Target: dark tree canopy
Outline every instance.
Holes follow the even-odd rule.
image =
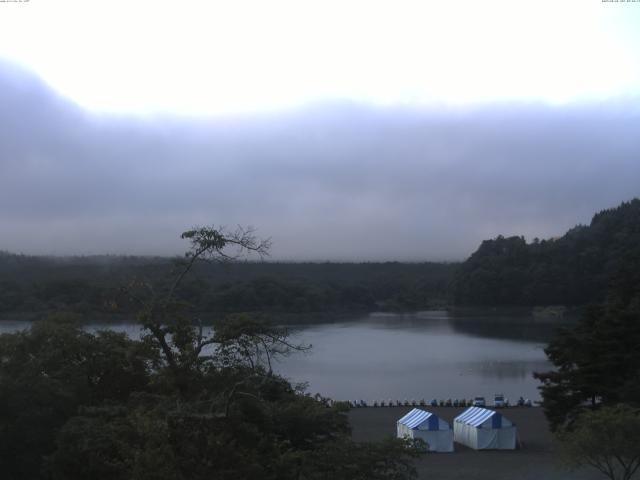
[[[604,301],[612,278],[626,268],[640,269],[640,199],[634,199],[615,208],[597,213],[589,226],[577,226],[559,238],[532,242],[527,244],[523,237],[507,237],[499,236],[493,240],[486,240],[458,269],[452,286],[455,303],[470,305],[585,305]]]
[[[561,329],[545,350],[556,370],[535,374],[543,382],[540,388],[543,399],[543,406],[553,429],[568,427],[584,410],[596,408],[602,405],[614,405],[621,403],[640,406],[640,308],[640,274],[636,267],[640,258],[628,257],[629,261],[610,279],[610,287],[606,302],[590,308],[575,327]]]
[[[359,444],[351,441],[345,406],[311,396],[279,376],[270,368],[273,358],[309,348],[291,343],[285,329],[274,327],[248,315],[233,315],[221,318],[209,335],[176,293],[195,265],[203,259],[224,260],[247,251],[264,254],[268,245],[242,229],[228,234],[221,230],[199,228],[184,234],[192,248],[167,279],[131,282],[124,290],[140,308],[139,319],[145,333],[139,342],[111,332],[89,333],[67,319],[56,318],[36,324],[28,331],[0,336],[0,461],[3,477],[9,480],[52,479],[192,480],[227,479],[285,480],[322,479],[378,479],[401,480],[416,476],[410,459],[419,453],[409,443],[391,438],[386,444]]]
[[[39,478],[44,456],[54,451],[57,431],[76,414],[80,407],[123,402],[135,391],[148,388],[151,381],[151,368],[157,357],[157,352],[140,342],[131,341],[122,334],[111,332],[100,332],[94,335],[85,332],[73,318],[57,315],[46,321],[35,323],[29,331],[0,335],[0,456],[4,478],[17,479]]]
[[[448,289],[456,264],[423,262],[419,263],[331,263],[256,261],[255,257],[245,261],[209,262],[199,261],[194,264],[192,274],[187,276],[176,291],[176,296],[190,305],[193,311],[202,314],[255,312],[277,315],[283,320],[289,315],[300,321],[300,314],[335,314],[379,310],[415,310],[440,307],[448,303]],[[120,286],[127,278],[145,282],[163,278],[176,266],[171,258],[99,256],[59,258],[31,257],[0,252],[0,316],[44,316],[48,313],[63,310],[76,312],[87,317],[108,318],[115,315],[135,315],[138,305],[120,293]]]
[[[586,466],[594,468],[611,480],[630,480],[640,467],[640,411],[624,405],[619,405],[612,407],[604,407],[598,410],[586,412],[579,418],[572,430],[563,432],[558,437],[560,441],[561,451],[565,461],[572,467],[579,467]]]
[[[570,423],[583,409],[592,408],[602,403],[611,405],[622,402],[640,405],[640,349],[640,313],[636,310],[620,310],[610,307],[593,307],[585,316],[576,327],[562,330],[550,343],[545,351],[556,369],[546,373],[537,373],[536,377],[542,381],[541,392],[546,415],[554,428]]]

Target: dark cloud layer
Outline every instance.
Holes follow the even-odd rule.
[[[252,225],[274,241],[273,257],[281,259],[344,260],[460,260],[472,252],[483,238],[523,233],[527,238],[557,236],[577,223],[587,223],[594,212],[640,195],[640,103],[636,100],[556,107],[537,105],[497,105],[471,109],[380,108],[342,103],[315,105],[280,113],[206,119],[117,117],[92,114],[59,97],[36,78],[5,63],[0,65],[0,249],[30,253],[109,253],[168,254],[182,251],[179,232],[196,224]]]

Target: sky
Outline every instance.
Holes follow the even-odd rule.
[[[175,254],[185,250],[178,234],[194,225],[255,226],[261,236],[273,238],[273,260],[464,260],[484,239],[502,235],[523,235],[528,239],[559,236],[577,223],[588,223],[595,212],[640,195],[640,2],[606,2],[599,0],[360,2],[251,1],[207,2],[0,1],[0,249],[31,254]]]

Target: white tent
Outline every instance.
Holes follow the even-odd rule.
[[[456,442],[460,443],[476,450],[485,449],[515,449],[517,433],[515,425],[500,413],[492,410],[478,407],[470,407],[454,419],[454,438]]]
[[[397,421],[397,434],[398,438],[422,439],[427,445],[428,451],[439,452],[453,452],[453,432],[449,424],[434,414],[423,410],[414,408],[408,413]]]

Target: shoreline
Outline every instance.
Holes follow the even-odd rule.
[[[513,323],[514,317],[525,318],[532,323],[570,323],[586,307],[546,306],[464,306],[447,304],[445,305],[433,305],[418,309],[389,308],[369,309],[351,309],[328,311],[304,312],[282,311],[194,311],[190,313],[195,317],[199,317],[206,323],[213,323],[217,318],[240,313],[256,316],[287,325],[314,323],[339,323],[346,319],[351,320],[355,317],[362,317],[392,315],[417,315],[427,312],[449,312],[453,321],[482,322],[488,319],[493,323]],[[0,312],[0,321],[38,321],[57,313],[68,313],[77,316],[87,323],[121,323],[135,320],[137,312],[76,311],[72,308],[64,309],[57,310],[11,311]]]
[[[421,455],[415,462],[419,479],[432,479],[451,480],[455,479],[476,480],[579,480],[594,480],[603,478],[598,472],[587,469],[575,471],[569,471],[563,467],[557,455],[552,434],[549,429],[542,407],[520,407],[516,406],[498,410],[517,426],[520,448],[516,450],[494,450],[476,451],[455,442],[453,453],[430,453]],[[353,408],[347,413],[352,429],[352,438],[357,442],[379,441],[396,434],[396,421],[413,408],[421,408],[434,413],[452,425],[453,419],[465,409],[460,407],[403,407]]]

